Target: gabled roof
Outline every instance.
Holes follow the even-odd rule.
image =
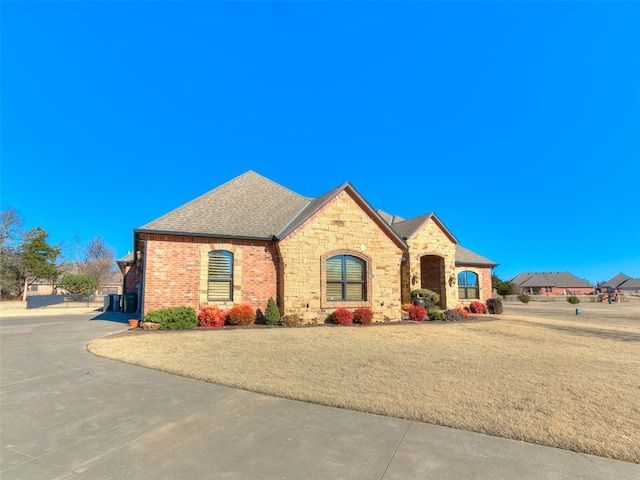
[[[527,272],[519,274],[510,281],[520,287],[557,287],[561,288],[582,287],[592,287],[592,285],[587,281],[577,277],[568,272],[536,272],[526,273]]]
[[[326,205],[329,201],[337,196],[340,192],[344,191],[348,193],[359,205],[386,233],[395,243],[403,249],[407,247],[404,241],[394,230],[369,204],[357,191],[349,182],[348,181],[336,188],[313,200],[294,218],[281,231],[276,234],[276,239],[281,239],[285,238]]]
[[[459,245],[456,245],[456,249],[455,260],[456,265],[477,266],[485,266],[496,267],[498,264],[478,254]]]
[[[602,286],[607,287],[611,286],[612,287],[617,287],[627,281],[631,279],[632,278],[622,273],[619,273],[619,274],[615,276],[611,279],[603,284]]]
[[[631,278],[623,282],[620,286],[619,284],[619,288],[624,289],[640,289],[640,278]]]
[[[393,229],[397,232],[400,237],[406,240],[412,237],[416,232],[420,230],[425,223],[431,218],[451,240],[455,244],[459,243],[455,237],[438,218],[434,213],[429,213],[414,218],[398,222],[391,225]]]
[[[388,214],[380,209],[376,210],[378,214],[387,224],[392,225],[399,222],[404,221],[405,219],[397,215]]]
[[[249,171],[241,175],[141,227],[135,232],[166,233],[260,239],[271,239],[298,215],[310,203],[310,199],[294,192],[252,171]]]

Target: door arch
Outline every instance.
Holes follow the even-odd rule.
[[[444,258],[436,255],[425,255],[420,258],[420,268],[421,288],[430,290],[439,294],[440,298],[439,306],[442,310],[447,308],[446,301],[445,270]]]

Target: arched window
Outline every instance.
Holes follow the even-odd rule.
[[[207,300],[211,302],[216,301],[233,301],[233,254],[227,251],[221,250],[209,251],[208,258],[208,277]]]
[[[479,299],[479,292],[478,275],[471,271],[463,271],[458,274],[459,299]]]
[[[366,265],[364,261],[356,257],[349,255],[336,255],[326,260],[326,299],[329,301],[366,301]]]

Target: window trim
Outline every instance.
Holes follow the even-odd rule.
[[[476,272],[472,270],[464,270],[459,272],[457,276],[458,286],[458,294],[459,300],[480,300],[480,275]],[[475,285],[469,285],[468,279],[469,273],[475,276]],[[469,290],[472,289],[477,292],[477,296],[473,297],[469,297]],[[465,291],[464,292],[464,296],[459,295],[461,290]],[[461,281],[461,276],[464,275],[464,282]]]
[[[234,254],[227,250],[217,249],[215,250],[210,250],[207,254],[208,261],[207,266],[207,302],[233,302],[234,284]],[[229,275],[227,276],[212,277],[210,274],[211,260],[214,255],[221,255],[229,258]],[[229,294],[227,298],[211,298],[210,287],[212,282],[215,283],[227,283],[229,287]]]
[[[349,308],[371,307],[373,295],[373,264],[371,258],[361,253],[350,250],[341,249],[324,253],[320,259],[321,283],[320,308],[333,309],[340,307]],[[362,262],[364,269],[363,292],[364,296],[364,300],[329,300],[327,294],[327,260],[337,256],[350,256]]]

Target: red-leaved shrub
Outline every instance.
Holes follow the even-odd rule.
[[[419,305],[409,305],[406,310],[409,315],[410,320],[416,322],[420,322],[427,317],[427,310],[423,307]],[[404,311],[404,306],[403,309]]]
[[[468,309],[461,306],[459,306],[455,308],[455,311],[461,314],[464,318],[464,319],[468,319],[469,317],[469,311]]]
[[[373,311],[367,307],[357,308],[353,314],[353,322],[363,324],[368,324],[372,323],[373,319]]]
[[[219,327],[223,326],[225,324],[226,316],[226,312],[216,306],[208,306],[201,309],[198,315],[198,320],[199,326],[208,328]]]
[[[482,303],[474,301],[469,305],[469,309],[472,313],[481,314],[487,313],[486,312],[486,306]]]
[[[253,309],[247,305],[241,304],[237,305],[234,305],[229,311],[227,315],[227,322],[231,325],[247,325],[251,324],[255,321],[256,315]]]
[[[354,316],[352,312],[345,308],[339,308],[332,314],[334,322],[337,324],[347,325],[353,323],[353,318]]]

